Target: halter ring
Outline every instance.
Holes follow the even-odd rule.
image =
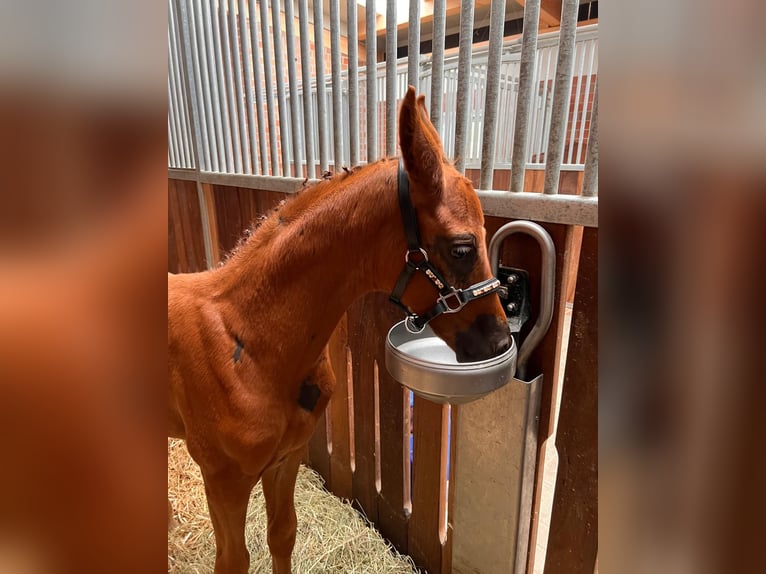
[[[418,248],[416,249],[408,250],[405,254],[405,263],[417,267],[423,263],[428,263],[428,256],[426,252],[423,248]],[[417,262],[413,262],[411,258],[413,254],[418,254],[422,255],[422,260]]]
[[[444,313],[458,313],[467,303],[461,299],[460,292],[454,288],[451,292],[445,295],[440,295],[437,299],[437,303],[442,303],[445,308]],[[456,301],[458,305],[451,305],[449,301]]]
[[[419,330],[413,322],[416,317],[412,315],[408,315],[405,319],[404,324],[407,331],[412,334],[418,334],[422,333],[425,328],[424,324]]]

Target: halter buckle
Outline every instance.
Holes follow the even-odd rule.
[[[461,291],[454,288],[453,287],[451,292],[444,295],[438,295],[437,302],[442,304],[445,308],[444,313],[457,313],[467,304],[461,297]]]

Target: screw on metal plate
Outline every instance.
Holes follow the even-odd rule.
[[[529,285],[528,273],[525,270],[503,266],[499,266],[497,276],[504,285],[505,289],[499,293],[503,305],[507,316],[510,329],[512,333],[519,333],[524,323],[530,318]]]

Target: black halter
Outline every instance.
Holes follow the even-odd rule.
[[[398,278],[389,299],[403,309],[408,314],[404,324],[408,330],[414,333],[421,332],[432,319],[444,313],[456,313],[471,301],[495,293],[501,289],[501,282],[494,277],[477,283],[466,289],[458,289],[450,285],[433,265],[429,261],[427,252],[421,247],[416,213],[411,201],[408,176],[400,157],[398,172],[398,198],[407,244],[404,267]],[[411,278],[417,270],[423,272],[439,292],[435,305],[427,312],[422,315],[415,314],[400,301]]]

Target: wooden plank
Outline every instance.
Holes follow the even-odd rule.
[[[218,228],[215,207],[215,202],[211,184],[201,184],[205,207],[207,213],[208,227],[210,234],[213,261],[212,262],[213,266],[217,266],[221,259],[221,255],[218,234]]]
[[[542,28],[553,26],[559,27],[561,19],[562,0],[542,0],[540,4],[540,28]],[[527,0],[516,0],[516,2],[522,6],[525,6]]]
[[[324,412],[320,418],[313,434],[308,444],[308,458],[310,466],[320,474],[325,480],[329,489],[331,490],[332,480],[330,457],[327,446],[328,442],[326,421],[327,411]]]
[[[330,358],[336,379],[336,386],[330,403],[325,415],[330,417],[332,422],[332,453],[329,458],[330,472],[332,480],[328,487],[338,496],[350,500],[353,496],[351,463],[350,459],[348,378],[350,374],[347,360],[348,338],[348,321],[345,314],[333,333],[329,345]]]
[[[439,519],[441,484],[441,462],[442,426],[444,405],[434,403],[416,396],[414,403],[414,434],[412,496],[412,511],[408,531],[408,552],[418,566],[431,574],[443,573],[443,549],[439,536]]]
[[[409,431],[405,431],[405,392],[402,386],[389,375],[385,365],[385,353],[384,338],[390,328],[402,318],[402,311],[389,302],[385,294],[380,293],[369,297],[375,309],[375,328],[381,336],[381,343],[377,346],[375,355],[379,368],[380,449],[380,478],[381,490],[378,496],[378,520],[376,525],[383,535],[402,553],[408,553],[408,514],[405,510],[405,487],[404,460],[408,453],[404,448],[405,440],[409,440]]]
[[[598,412],[598,233],[596,229],[585,229],[573,311],[572,334],[565,374],[556,444],[559,454],[559,465],[545,567],[545,573],[565,572],[575,574],[595,572],[597,555],[598,438],[597,434]]]
[[[369,296],[356,301],[348,311],[348,324],[349,342],[352,358],[354,429],[354,456],[353,493],[355,501],[371,521],[377,521],[377,493],[375,485],[375,441],[374,374],[373,362],[375,358],[375,350],[380,343],[380,334],[368,324],[375,318]]]
[[[187,271],[185,259],[182,255],[184,253],[183,242],[183,233],[180,210],[178,202],[178,195],[175,180],[168,180],[168,202],[169,228],[172,230],[173,240],[172,246],[169,242],[169,253],[172,252],[175,265],[168,270],[171,272],[178,273],[182,273]]]

